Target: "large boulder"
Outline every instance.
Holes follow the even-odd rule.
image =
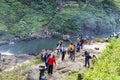
[[[30,70],[28,73],[28,75],[27,80],[39,80],[39,69],[32,69],[34,70]]]
[[[63,35],[62,38],[63,36],[63,40],[69,40],[70,39],[70,35]]]

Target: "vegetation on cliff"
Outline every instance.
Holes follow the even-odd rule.
[[[3,33],[3,32],[14,35],[15,36],[22,36],[26,35],[30,33],[35,33],[39,32],[44,29],[47,25],[49,29],[53,31],[56,31],[64,33],[74,33],[77,29],[79,32],[83,32],[88,31],[85,33],[93,32],[96,34],[102,34],[109,33],[113,31],[119,31],[120,29],[120,18],[119,20],[120,14],[120,1],[118,0],[80,0],[67,0],[69,1],[63,0],[48,0],[50,1],[44,0],[1,0],[0,3],[0,31],[2,35]]]

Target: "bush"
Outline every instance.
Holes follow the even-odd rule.
[[[119,53],[120,51],[120,45],[119,47],[120,43],[120,39],[116,40],[115,39],[111,39],[110,43],[99,57],[98,61],[95,63],[94,68],[93,70],[89,69],[90,70],[86,71],[83,77],[83,80],[119,80],[120,78],[119,72],[120,70],[120,57],[119,59],[120,55]]]

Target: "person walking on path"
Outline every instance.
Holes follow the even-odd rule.
[[[90,59],[92,58],[89,53],[90,52],[85,51],[85,52],[83,56],[85,56],[85,65],[84,66],[89,68],[90,66]]]
[[[81,44],[81,49],[83,49],[83,44],[84,46],[85,41],[82,37],[80,41],[81,42],[80,46]]]
[[[92,58],[92,64],[94,65],[97,59],[96,55],[93,55]]]
[[[74,62],[75,58],[75,45],[72,44],[74,43],[71,43],[68,48],[69,49],[69,53],[71,60],[73,60]]]
[[[56,60],[54,55],[50,57],[49,56],[48,63],[49,67],[48,70],[48,74],[53,74],[53,69],[54,63],[56,66]]]
[[[76,47],[76,52],[80,52],[80,45],[81,47],[80,41],[78,41]]]
[[[62,51],[61,56],[62,54],[61,60],[63,61],[65,57],[66,51],[65,49],[65,45],[62,46]]]
[[[46,69],[48,70],[49,69],[48,60],[51,55],[52,54],[46,53],[44,57]]]
[[[63,42],[64,41],[60,40],[57,45],[57,53],[59,56],[62,52],[62,48],[61,50]]]

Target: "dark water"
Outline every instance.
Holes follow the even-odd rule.
[[[34,39],[36,40],[27,41],[23,41],[15,43],[12,42],[12,43],[0,46],[0,52],[3,54],[9,54],[7,55],[12,54],[22,54],[37,53],[39,52],[43,49],[51,49],[55,48],[57,43],[58,43],[59,39],[55,38],[50,38],[52,39],[36,39],[38,40]],[[69,43],[70,42],[65,42],[63,43],[67,45]]]

